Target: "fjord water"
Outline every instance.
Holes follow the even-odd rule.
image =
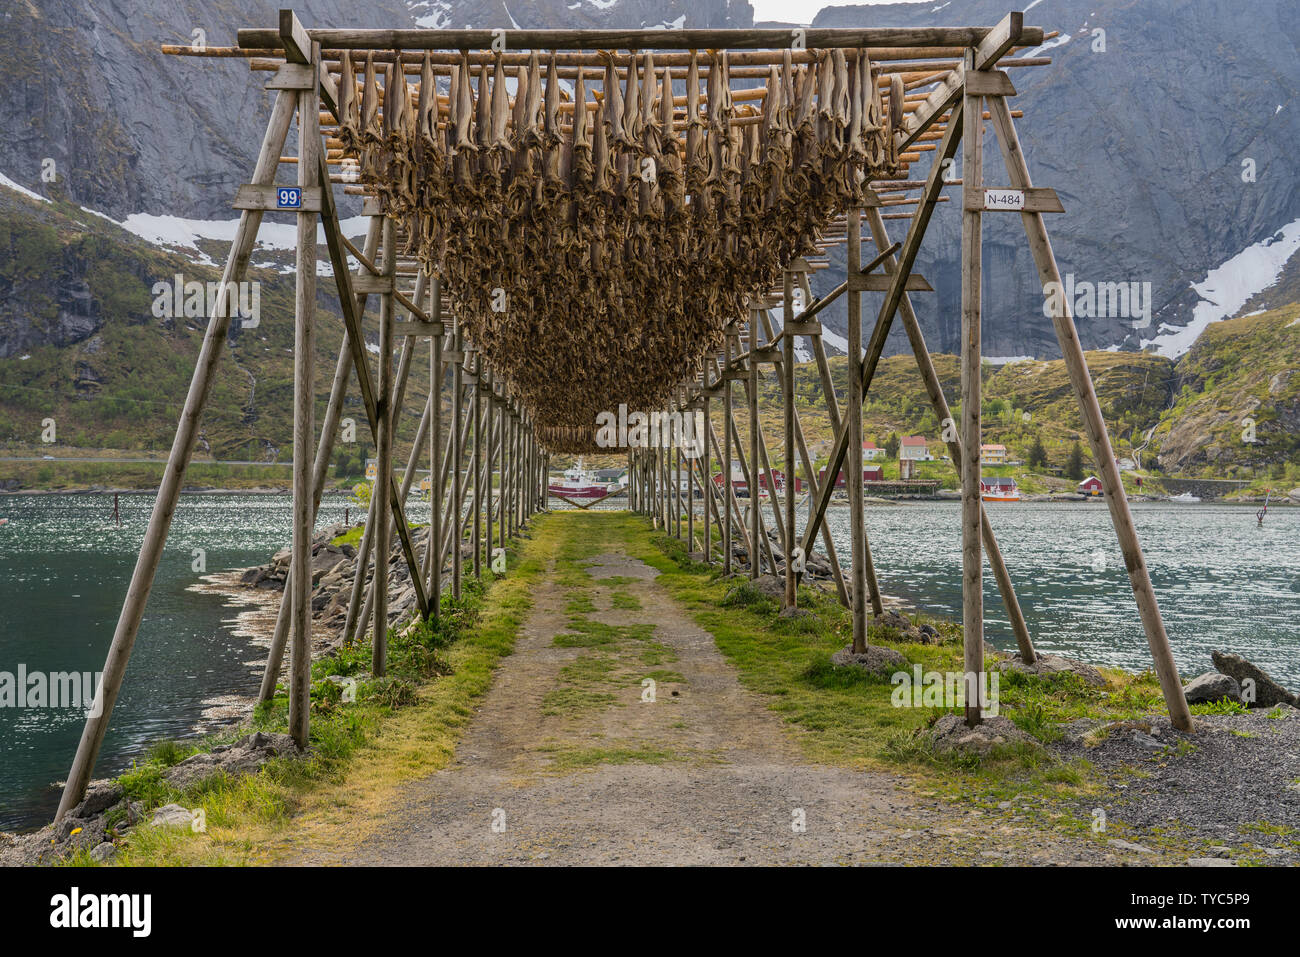
[[[1300,691],[1300,507],[1272,507],[1259,527],[1254,507],[1210,504],[1188,505],[1149,502],[1130,505],[1179,671],[1186,677],[1212,670],[1212,650],[1236,652],[1254,661],[1293,691]],[[1104,502],[985,503],[1036,649],[1136,671],[1150,668],[1151,659],[1120,549]],[[937,616],[961,617],[961,510],[958,502],[923,502],[869,507],[864,516],[881,591]],[[986,561],[984,579],[986,637],[997,649],[1015,650],[1015,641]],[[842,562],[849,553],[848,508],[831,508],[827,516]]]
[[[153,740],[190,734],[213,698],[256,693],[264,650],[234,633],[232,611],[218,595],[189,590],[203,577],[193,569],[194,549],[204,548],[207,573],[261,564],[290,541],[290,500],[288,495],[183,495],[96,772],[101,777],[126,768]],[[1300,688],[1300,508],[1272,508],[1262,529],[1248,507],[1138,503],[1132,507],[1179,668],[1186,675],[1209,670],[1211,649],[1234,650],[1256,661],[1293,689]],[[154,500],[152,495],[122,495],[120,530],[113,521],[111,495],[0,497],[0,573],[5,627],[0,637],[0,671],[100,671]],[[1038,648],[1141,671],[1150,661],[1128,580],[1104,504],[989,504],[991,518]],[[960,506],[955,502],[921,502],[870,507],[865,517],[882,590],[932,614],[960,615]],[[0,708],[0,830],[35,826],[51,816],[80,735],[85,713],[78,710]],[[996,587],[985,573],[987,635],[997,648],[1015,648]],[[833,506],[827,517],[842,558],[848,555],[847,508]],[[321,525],[343,519],[344,500],[327,498],[321,508]]]
[[[201,582],[203,574],[194,570],[195,549],[203,549],[207,573],[263,563],[291,539],[289,495],[201,495],[182,495],[127,672],[96,769],[97,777],[122,771],[154,740],[191,734],[207,703],[223,695],[255,694],[261,671],[253,665],[265,652],[233,632],[233,612],[218,595],[186,590]],[[121,528],[114,522],[112,495],[55,495],[0,498],[0,516],[10,521],[0,528],[0,602],[4,623],[0,639],[0,671],[16,674],[21,664],[30,672],[101,672],[153,503],[153,494],[120,496]],[[0,708],[0,830],[24,828],[49,820],[58,802],[56,782],[65,779],[85,721],[85,710],[70,708]],[[344,502],[327,498],[321,508],[323,524],[343,518]]]

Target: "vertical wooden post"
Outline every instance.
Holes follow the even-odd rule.
[[[377,480],[373,494],[379,498],[374,538],[373,619],[372,671],[376,677],[385,676],[386,670],[388,615],[388,572],[391,548],[389,497],[383,493],[392,481],[393,469],[394,385],[392,364],[393,354],[393,295],[389,291],[380,295],[379,336],[379,376],[377,404],[379,434],[377,438]],[[383,243],[381,275],[392,280],[396,269],[396,229],[391,217],[385,216],[383,231]]]
[[[497,437],[495,433],[495,409],[496,403],[495,386],[489,369],[484,371],[488,382],[486,396],[486,431],[488,438],[486,469],[485,526],[485,551],[489,560],[489,567],[493,541],[493,523],[494,491],[493,474],[497,459]]]
[[[463,391],[463,358],[464,340],[457,321],[454,334],[454,351],[457,357],[453,365],[453,378],[452,387],[454,407],[453,419],[452,488],[451,552],[452,562],[452,585],[454,598],[459,600],[461,596],[462,574],[461,546],[462,542],[461,519],[463,508],[463,489],[462,465],[464,458],[464,442],[461,424],[463,417],[464,398]]]
[[[688,554],[696,549],[695,538],[694,469],[693,455],[698,448],[698,444],[691,447],[692,454],[687,456],[686,468],[687,486],[687,550]],[[685,414],[694,416],[693,402],[687,402]],[[701,440],[702,436],[697,435],[692,423],[692,431],[693,439],[697,443]]]
[[[707,565],[712,565],[712,555],[713,483],[711,471],[711,461],[709,436],[712,431],[708,368],[706,363],[701,370],[703,413],[705,432],[703,439],[702,469],[703,513],[703,546],[704,560]]]
[[[476,351],[474,357],[473,389],[471,401],[471,410],[473,417],[472,462],[473,473],[472,484],[474,510],[471,537],[473,548],[473,574],[476,579],[481,579],[482,538],[481,531],[483,511],[483,485],[481,473],[483,458],[482,385],[482,355]]]
[[[867,646],[867,590],[861,413],[863,400],[862,370],[861,273],[861,209],[853,208],[847,213],[847,231],[848,391],[843,426],[847,433],[848,458],[844,469],[848,489],[851,532],[852,622],[852,649],[854,653],[865,653]],[[832,392],[827,401],[834,401]]]
[[[293,481],[293,528],[291,558],[292,614],[289,696],[289,733],[302,750],[308,745],[310,704],[312,548],[314,514],[312,480],[312,462],[308,452],[315,439],[314,392],[317,216],[312,212],[297,213],[295,305]],[[321,147],[319,128],[319,91],[314,83],[311,88],[298,91],[298,183],[305,193],[320,184],[317,152]],[[311,66],[315,70],[319,61],[319,44],[312,43]]]
[[[1123,484],[1072,316],[1071,305],[1058,295],[1059,308],[1051,316],[1065,362],[1078,401],[1113,523],[1122,550],[1152,659],[1174,727],[1186,732],[1195,730],[1129,507]],[[1013,188],[1027,189],[1033,186],[1009,109],[1003,97],[991,97],[988,102],[1003,157]],[[1041,213],[1021,213],[1022,220],[1044,289],[1054,282],[1061,289],[1061,277]]]
[[[508,538],[510,473],[513,467],[509,444],[511,419],[510,408],[510,390],[507,382],[503,388],[500,412],[501,426],[500,477],[499,547],[505,549]]]
[[[437,334],[430,337],[430,380],[433,393],[430,456],[430,522],[427,557],[429,568],[430,607],[435,620],[440,616],[442,565],[440,552],[441,530],[441,518],[444,489],[440,457],[442,449],[442,397],[443,371],[441,357],[442,336]],[[435,300],[440,300],[440,279],[434,289]]]
[[[724,360],[721,372],[723,393],[722,398],[723,413],[724,441],[722,457],[724,507],[721,526],[723,575],[731,575],[733,555],[732,517],[727,504],[734,493],[734,488],[732,476],[734,468],[731,456],[733,430],[731,420],[732,401],[731,366],[733,354],[733,328],[728,325],[724,342]]]
[[[982,357],[981,340],[982,197],[982,96],[963,93],[963,111],[967,120],[962,144],[963,154],[962,286],[961,327],[962,439],[963,443],[962,500],[963,625],[966,723],[972,728],[981,722],[980,675],[983,670],[983,610],[981,528]],[[974,70],[974,52],[968,49],[965,59],[966,70]]]
[[[796,578],[793,554],[797,544],[795,532],[795,489],[797,472],[794,437],[794,368],[795,364],[794,337],[789,331],[794,322],[792,273],[787,268],[783,273],[783,392],[785,471],[785,518],[786,532],[783,547],[785,558],[785,577],[784,608],[797,608]]]
[[[749,312],[749,374],[748,403],[750,438],[749,447],[750,484],[749,493],[751,511],[750,522],[750,579],[756,579],[760,575],[761,551],[759,547],[761,518],[760,509],[760,486],[757,478],[759,466],[759,440],[760,430],[758,396],[759,376],[759,366],[757,355],[759,346],[758,323],[755,309],[751,308]]]

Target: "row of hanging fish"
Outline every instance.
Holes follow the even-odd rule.
[[[409,252],[442,278],[464,332],[529,404],[539,425],[593,430],[596,413],[627,403],[633,409],[660,409],[673,389],[722,341],[722,328],[779,279],[784,264],[811,251],[819,230],[861,198],[864,185],[899,168],[894,139],[865,50],[823,50],[813,63],[772,65],[761,101],[733,99],[726,53],[691,57],[684,83],[654,64],[653,54],[606,56],[605,68],[580,69],[574,82],[561,78],[552,54],[544,71],[537,53],[510,74],[500,58],[474,72],[465,56],[447,77],[437,77],[427,54],[413,88],[397,63],[388,63],[381,92],[372,53],[358,66],[346,54],[341,64],[338,101],[343,151],[359,160],[361,177],[405,230]]]

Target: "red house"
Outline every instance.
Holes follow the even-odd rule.
[[[1078,482],[1077,491],[1082,494],[1094,496],[1099,496],[1103,494],[1103,486],[1099,478],[1095,476],[1089,476],[1079,483]]]
[[[864,466],[862,473],[862,482],[883,481],[883,466]],[[836,477],[835,488],[846,488],[846,481],[845,472],[842,468]],[[819,485],[826,481],[826,467],[819,469]]]

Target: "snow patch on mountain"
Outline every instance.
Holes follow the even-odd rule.
[[[45,203],[51,203],[49,199],[33,191],[28,189],[0,174],[0,186],[13,190],[29,198]]]
[[[1285,264],[1300,248],[1300,218],[1282,227],[1269,237],[1248,247],[1207,273],[1205,280],[1191,285],[1201,301],[1194,307],[1192,321],[1180,328],[1163,323],[1154,339],[1142,340],[1142,349],[1154,345],[1158,354],[1171,358],[1178,358],[1187,352],[1203,330],[1211,324],[1233,316],[1256,294],[1266,289],[1277,281]]]

